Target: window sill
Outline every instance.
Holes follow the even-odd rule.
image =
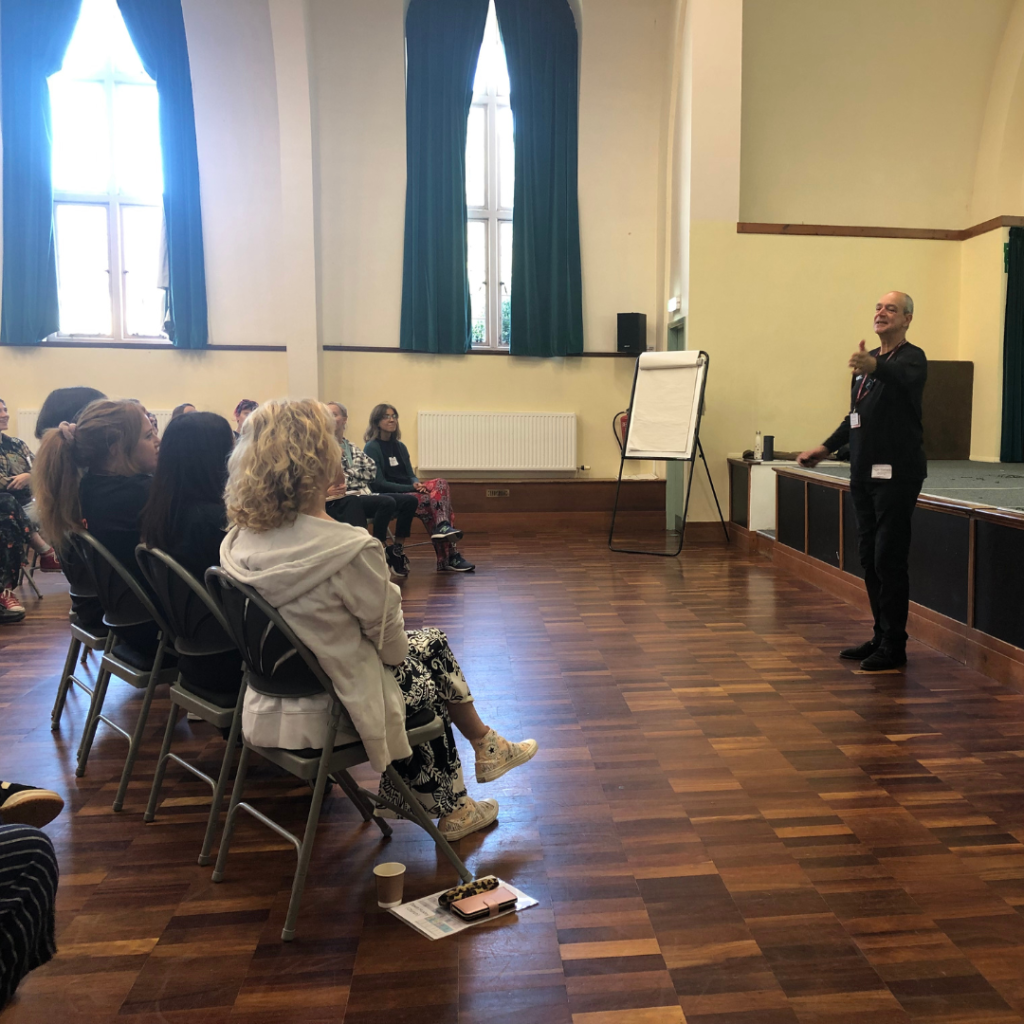
[[[285,345],[258,345],[210,344],[204,349],[178,349],[168,340],[153,339],[134,341],[122,341],[91,339],[57,338],[45,340],[34,346],[19,346],[25,348],[66,348],[152,350],[179,351],[183,352],[226,351],[284,352],[288,350]]]
[[[471,349],[465,353],[432,353],[414,352],[395,346],[367,346],[325,345],[321,347],[324,351],[341,352],[400,353],[415,355],[463,355],[478,356],[478,355],[511,357],[511,353],[507,350],[483,349]],[[636,359],[639,353],[631,353],[614,351],[596,352],[586,351],[578,354],[552,357],[530,356],[515,356],[520,359],[533,358],[562,358],[566,359],[587,358],[619,358]]]

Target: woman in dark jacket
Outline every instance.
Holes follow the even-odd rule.
[[[224,492],[227,476],[227,461],[234,445],[234,435],[226,419],[214,413],[196,412],[171,421],[165,431],[148,501],[141,515],[141,535],[147,546],[164,550],[201,583],[208,568],[219,564],[221,543],[227,528]],[[241,681],[241,659],[236,651],[202,657],[179,656],[178,663],[186,685],[236,697]]]
[[[376,463],[377,475],[370,488],[377,493],[416,493],[418,500],[416,515],[425,525],[435,548],[438,571],[470,572],[476,568],[457,551],[456,542],[463,534],[454,527],[448,480],[440,478],[421,481],[414,475],[407,447],[402,443],[397,411],[390,404],[378,404],[372,411],[368,428],[365,434],[365,454]],[[396,540],[396,554],[402,555]]]

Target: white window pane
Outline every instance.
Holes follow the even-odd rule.
[[[506,106],[497,106],[497,138],[499,170],[499,206],[504,209],[513,209],[515,170],[513,120],[511,109]]]
[[[123,194],[135,197],[156,198],[162,194],[163,186],[159,129],[157,88],[152,85],[125,85],[114,87],[114,126],[115,162],[118,189]]]
[[[76,81],[57,74],[49,80],[53,139],[52,156],[52,175],[54,189],[82,193],[107,193],[110,182],[110,156],[109,127],[106,98],[103,84]]]
[[[471,106],[467,128],[466,167],[466,202],[469,207],[487,207],[486,171],[487,127],[487,111],[485,106]]]
[[[470,290],[472,323],[471,328],[472,344],[477,345],[486,345],[488,341],[487,334],[487,300],[488,294],[487,271],[487,225],[485,221],[472,220],[467,223],[467,266]]]
[[[513,227],[512,222],[504,221],[499,224],[499,262],[501,317],[501,337],[500,344],[507,347],[510,343],[510,302],[512,279],[512,259]]]
[[[491,0],[474,82],[474,98],[483,98],[489,93],[506,97],[509,93],[508,73],[503,46],[501,42],[493,0]]]
[[[154,337],[162,335],[163,330],[165,293],[158,285],[160,270],[160,240],[162,224],[162,210],[157,207],[121,206],[122,228],[125,331],[127,335]]]
[[[149,80],[132,43],[115,0],[83,0],[80,16],[63,62],[63,73],[78,78],[94,78],[102,76],[109,61],[119,76]]]
[[[110,335],[112,330],[111,313],[107,208],[99,205],[57,204],[55,208],[56,243],[58,278],[60,331],[65,334]]]

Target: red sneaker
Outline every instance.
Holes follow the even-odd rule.
[[[57,573],[62,572],[62,567],[55,551],[51,548],[50,550],[39,555],[36,567],[39,571],[46,573]]]
[[[11,589],[5,589],[0,594],[0,607],[9,612],[16,613],[25,613],[25,608]]]

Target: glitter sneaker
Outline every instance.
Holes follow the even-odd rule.
[[[537,753],[538,745],[535,740],[529,739],[516,743],[507,740],[490,728],[483,739],[473,744],[476,755],[476,778],[479,783],[487,783],[497,779],[512,769],[529,761]]]

